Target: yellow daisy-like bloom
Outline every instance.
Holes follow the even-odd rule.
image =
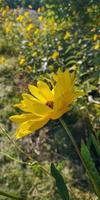
[[[70,32],[66,32],[64,36],[64,40],[66,40],[70,38],[71,36]]]
[[[52,59],[55,60],[59,57],[59,53],[60,52],[57,51],[53,52],[53,54],[51,56]]]
[[[33,24],[31,22],[26,28],[26,29],[28,32],[32,30],[33,28]]]
[[[27,93],[22,94],[23,99],[20,103],[15,105],[15,107],[17,107],[23,111],[24,111],[24,114],[11,116],[10,119],[14,122],[18,124],[19,126],[16,132],[16,137],[17,139],[27,135],[39,129],[45,125],[50,119],[55,120],[59,118],[65,113],[70,110],[70,106],[75,99],[79,96],[82,95],[82,92],[76,91],[75,88],[75,76],[74,72],[70,73],[68,69],[63,72],[59,69],[57,72],[57,74],[53,74],[53,79],[52,83],[53,83],[52,89],[43,81],[39,80],[37,83],[37,87],[33,85],[29,85],[29,90],[31,94],[27,94]]]

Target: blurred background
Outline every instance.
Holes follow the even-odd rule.
[[[100,172],[100,164],[97,144],[100,140],[99,122],[100,112],[100,104],[99,100],[100,94],[100,80],[99,76],[100,62],[100,22],[99,18],[100,14],[100,0],[85,0],[81,1],[67,0],[9,0],[0,0],[0,188],[22,195],[24,197],[31,198],[35,200],[56,200],[61,199],[56,189],[54,180],[48,173],[50,170],[50,163],[53,162],[62,173],[67,183],[74,200],[96,200],[97,198],[92,187],[89,182],[79,159],[68,137],[64,135],[64,131],[58,121],[49,122],[45,127],[33,134],[16,141],[15,136],[15,132],[16,126],[9,121],[9,116],[20,112],[12,106],[16,103],[20,101],[22,92],[28,92],[28,83],[34,84],[38,78],[43,79],[44,75],[49,78],[49,73],[56,72],[59,67],[63,69],[69,68],[71,72],[75,70],[77,78],[76,84],[80,90],[84,90],[85,94],[84,97],[79,98],[74,104],[70,112],[66,113],[63,117],[71,131],[80,149],[82,139],[87,144],[90,151],[97,170]],[[7,200],[8,198],[4,197],[0,197],[1,200]],[[27,163],[33,161],[34,165],[32,166]]]

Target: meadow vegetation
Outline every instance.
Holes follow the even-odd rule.
[[[17,5],[17,0],[15,5],[10,6],[6,1],[1,0],[0,3],[0,191],[6,191],[27,200],[67,200],[67,197],[62,196],[59,188],[63,183],[59,186],[57,183],[60,171],[68,188],[70,195],[70,199],[77,200],[99,200],[100,196],[100,135],[99,127],[100,107],[99,97],[100,93],[100,80],[99,76],[100,62],[100,23],[99,19],[100,11],[100,4],[98,0],[76,1],[72,0],[66,1],[62,0],[36,1],[36,5],[31,2],[27,4],[27,1],[23,1],[21,6]],[[64,114],[63,118],[70,130],[81,152],[83,159],[87,166],[88,176],[69,138],[58,120],[51,121],[45,125],[42,129],[38,130],[30,135],[16,141],[15,135],[16,125],[9,120],[10,115],[20,114],[20,111],[12,106],[21,100],[21,93],[28,93],[28,85],[32,84],[36,85],[37,80],[47,81],[51,78],[50,74],[56,73],[59,68],[64,71],[68,68],[71,74],[75,70],[77,89],[85,92],[78,100],[73,103],[71,110]],[[1,194],[0,199],[5,200],[11,199],[13,197],[5,197]],[[52,166],[51,163],[54,163],[56,167]],[[52,168],[50,172],[50,164]]]

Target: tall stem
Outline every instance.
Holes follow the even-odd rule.
[[[95,183],[92,176],[91,175],[87,166],[82,157],[78,147],[71,133],[66,124],[61,117],[59,120],[65,130],[71,141],[74,146],[79,157],[84,167],[85,168],[89,178],[90,179],[93,186],[98,197],[100,196],[100,191],[99,193],[98,187],[96,187]]]
[[[62,118],[59,119],[59,120],[65,130],[71,141],[73,145],[74,146],[77,153],[84,167],[86,168],[85,164],[82,158],[78,147],[71,133],[66,124]]]

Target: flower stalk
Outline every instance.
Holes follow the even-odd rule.
[[[62,118],[59,118],[59,120],[61,124],[65,130],[71,141],[73,145],[74,146],[77,153],[82,163],[84,164],[84,163],[82,158],[78,147],[70,131],[66,124]]]
[[[59,118],[59,120],[61,124],[65,130],[71,141],[73,145],[74,146],[77,153],[84,167],[85,168],[89,178],[93,186],[98,197],[100,197],[100,193],[98,189],[98,187],[96,187],[95,182],[93,179],[93,177],[92,177],[88,168],[82,157],[78,147],[71,133],[66,124],[62,118]]]

